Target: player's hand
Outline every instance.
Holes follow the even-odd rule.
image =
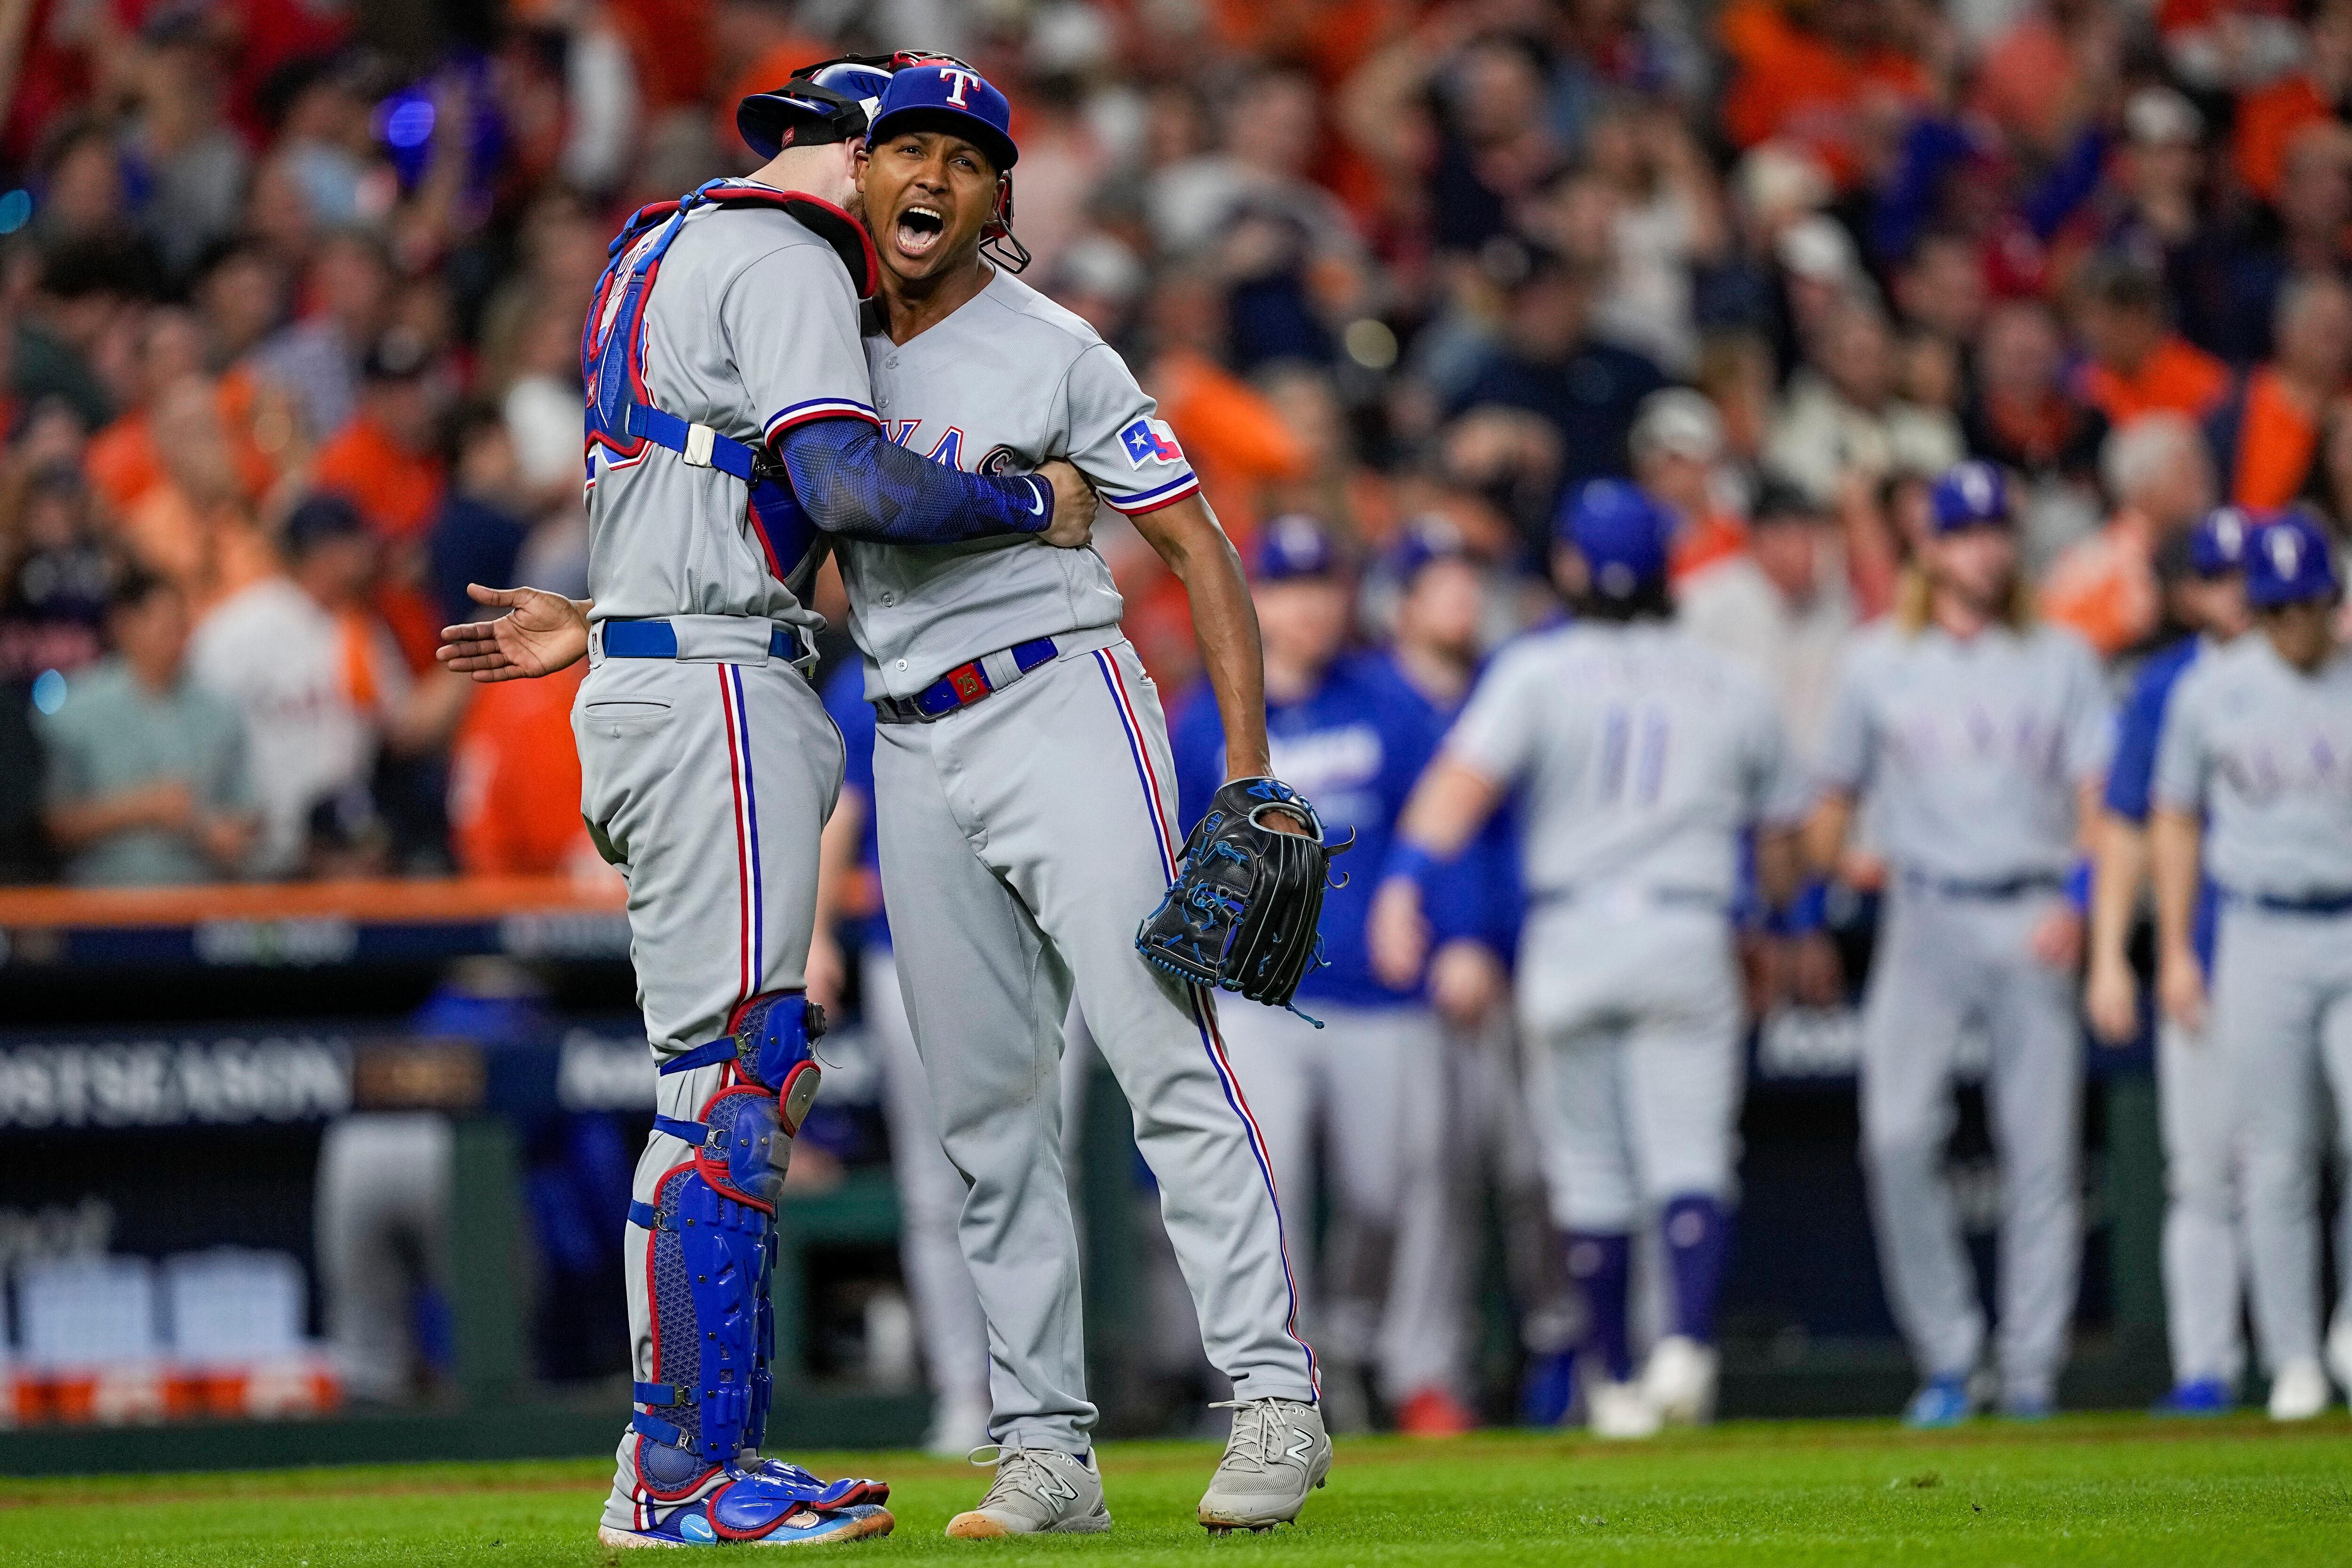
[[[1429,973],[1431,1000],[1441,1016],[1459,1029],[1469,1030],[1481,1025],[1504,994],[1506,978],[1500,959],[1484,942],[1464,937],[1444,943],[1430,959]]]
[[[2038,961],[2055,970],[2071,971],[2081,963],[2084,946],[2084,921],[2081,914],[2070,905],[2046,913],[2033,927],[2028,938],[2029,950]]]
[[[1036,473],[1050,483],[1054,495],[1054,511],[1050,524],[1038,537],[1045,543],[1060,548],[1079,549],[1088,544],[1099,499],[1091,486],[1074,466],[1060,460],[1051,460],[1043,465]]]
[[[2201,1032],[2205,1026],[2208,1003],[2203,965],[2193,951],[2181,950],[2165,953],[2158,963],[2158,997],[2164,1013],[2176,1024],[2191,1034]]]
[[[1374,972],[1385,985],[1400,990],[1409,988],[1418,981],[1429,949],[1430,931],[1423,911],[1420,887],[1408,877],[1399,876],[1385,880],[1378,890],[1368,925],[1368,942]]]
[[[588,653],[589,627],[583,607],[561,595],[532,588],[494,589],[469,583],[467,593],[477,604],[506,609],[509,613],[497,618],[446,626],[436,657],[443,666],[484,683],[542,677],[568,667]]]
[[[2084,1008],[2094,1033],[2103,1042],[2115,1047],[2128,1045],[2137,1037],[2140,1023],[2137,980],[2129,965],[2117,955],[2096,960],[2091,964],[2084,993]]]

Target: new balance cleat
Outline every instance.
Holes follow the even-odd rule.
[[[1085,1458],[1049,1449],[1003,1448],[999,1451],[994,1481],[977,1508],[954,1516],[944,1531],[950,1539],[975,1540],[1044,1533],[1100,1533],[1113,1527],[1099,1472],[1090,1455]]]
[[[1975,1412],[1966,1376],[1937,1377],[1920,1388],[1907,1405],[1901,1419],[1906,1426],[1921,1431],[1954,1427],[1969,1420]]]
[[[1316,1405],[1289,1399],[1269,1397],[1217,1404],[1235,1411],[1227,1447],[1197,1510],[1199,1521],[1214,1534],[1238,1529],[1262,1531],[1297,1519],[1309,1492],[1324,1485],[1332,1464],[1332,1447]]]

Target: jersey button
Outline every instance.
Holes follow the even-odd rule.
[[[887,592],[882,595],[882,602],[887,605],[894,605],[896,602],[895,593]]]
[[[902,658],[896,662],[896,668],[900,671],[905,671],[908,668],[908,664],[906,660]]]

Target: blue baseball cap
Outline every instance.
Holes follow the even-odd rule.
[[[2245,569],[2247,541],[2265,520],[2264,516],[2235,506],[2223,506],[2210,511],[2192,530],[2189,542],[2189,567],[2199,576],[2214,577]]]
[[[1251,565],[1252,581],[1262,583],[1338,576],[1339,568],[1339,556],[1327,530],[1319,521],[1302,513],[1287,513],[1270,520],[1263,527]]]
[[[1669,543],[1675,528],[1674,519],[1642,489],[1625,480],[1601,479],[1584,484],[1561,510],[1555,521],[1555,540],[1574,546],[1585,559],[1592,591],[1608,598],[1629,599],[1644,585],[1664,580],[1669,567]]]
[[[1470,553],[1458,528],[1441,516],[1425,516],[1408,521],[1396,543],[1391,547],[1387,559],[1388,571],[1400,586],[1409,588],[1423,569],[1440,560],[1465,560]]]
[[[1972,459],[1954,466],[1936,480],[1931,489],[1931,524],[1934,533],[1942,534],[1989,525],[2007,525],[2011,520],[2006,481],[2001,470],[1991,463]]]
[[[2245,543],[2246,598],[2256,608],[2268,608],[2332,597],[2341,589],[2328,538],[2310,518],[2299,510],[2289,510],[2269,519],[2253,531]]]
[[[974,70],[958,61],[940,59],[905,65],[890,78],[869,131],[868,146],[912,119],[963,136],[991,159],[1000,175],[1012,170],[1019,154],[1011,132],[1011,109],[1004,95]]]

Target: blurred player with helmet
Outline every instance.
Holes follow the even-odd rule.
[[[1496,658],[1406,809],[1380,889],[1372,929],[1384,972],[1410,973],[1428,948],[1431,883],[1514,788],[1522,793],[1522,874],[1528,902],[1518,967],[1518,1007],[1553,1211],[1590,1315],[1585,1392],[1593,1432],[1610,1437],[1648,1436],[1665,1420],[1706,1420],[1715,1389],[1714,1306],[1727,1240],[1741,1072],[1742,1008],[1730,914],[1739,890],[1742,837],[1754,830],[1759,877],[1776,907],[1796,889],[1796,832],[1810,798],[1767,691],[1739,666],[1674,625],[1668,577],[1672,518],[1635,486],[1604,479],[1584,486],[1559,517],[1554,573],[1580,618],[1513,645]],[[1637,1227],[1658,1225],[1669,1266],[1671,1324],[1637,1381],[1629,1324],[1631,1262]]]
[[[2168,1196],[2161,1258],[2175,1387],[2158,1407],[2166,1414],[2198,1415],[2223,1412],[2233,1405],[2243,1360],[2236,1139],[2225,1052],[2209,1028],[2189,1029],[2168,1016],[2158,1016],[2155,1047]],[[2177,559],[2158,558],[2176,618],[2190,632],[2145,662],[2118,719],[2116,746],[2105,785],[2094,885],[2084,1010],[2095,1032],[2110,1045],[2128,1045],[2141,1036],[2140,988],[2126,950],[2147,873],[2149,799],[2163,720],[2184,673],[2232,641],[2249,626],[2243,580],[2245,542],[2256,521],[2238,508],[2210,511],[2189,535],[2180,537]],[[2218,892],[2208,878],[2200,889],[2192,934],[2200,963],[2210,969]]]
[[[2341,1292],[2321,1363],[2318,1190],[2329,1098],[2339,1143],[2352,1153],[2352,655],[2334,627],[2343,587],[2328,538],[2306,515],[2295,510],[2264,521],[2246,540],[2243,584],[2257,629],[2196,662],[2176,688],[2158,750],[2150,845],[2158,910],[2158,1001],[2181,1030],[2207,1027],[2206,971],[2195,943],[2200,862],[2222,892],[2212,968],[2211,1029],[2226,1063],[2243,1155],[2244,1231],[2258,1342],[2271,1374],[2270,1414],[2275,1420],[2308,1419],[2330,1404],[2328,1372],[2352,1390],[2352,1291]],[[2338,1269],[2352,1279],[2352,1254],[2338,1250]]]
[[[1912,1426],[1948,1426],[1969,1417],[1986,1327],[1942,1160],[1955,1116],[1950,1092],[1964,1026],[1978,1019],[1991,1042],[1987,1106],[2001,1168],[2000,1404],[2005,1414],[2030,1418],[2050,1412],[2075,1293],[2080,1244],[2076,1154],[2081,1067],[2074,980],[2082,945],[2077,841],[2090,827],[2113,732],[2096,660],[2074,634],[2034,622],[2017,559],[2006,481],[1993,465],[1968,461],[1933,485],[1929,530],[1893,616],[1859,635],[1844,663],[1823,749],[1824,797],[1807,832],[1817,866],[1836,867],[1858,799],[1870,795],[1889,867],[1887,893],[1864,1010],[1861,1079],[1864,1160],[1887,1297],[1925,1381],[1905,1415]]]
[[[444,660],[485,680],[545,673],[586,653],[592,664],[573,713],[583,775],[582,812],[600,852],[625,876],[639,1001],[660,1071],[656,1126],[636,1172],[626,1246],[636,1404],[598,1535],[608,1547],[818,1542],[887,1532],[879,1482],[819,1483],[803,1468],[759,1457],[772,1389],[773,1212],[793,1136],[817,1086],[812,1045],[823,1024],[802,993],[817,885],[818,834],[841,779],[842,743],[808,679],[817,618],[802,599],[830,542],[849,538],[947,543],[1003,536],[1083,544],[1094,495],[1066,464],[1056,476],[963,474],[927,464],[882,437],[858,333],[859,300],[875,288],[877,265],[868,237],[845,210],[879,75],[834,67],[744,100],[738,123],[768,163],[748,181],[716,181],[632,217],[590,304],[583,343],[593,621],[564,599],[530,590],[475,595],[515,613],[450,632]]]

